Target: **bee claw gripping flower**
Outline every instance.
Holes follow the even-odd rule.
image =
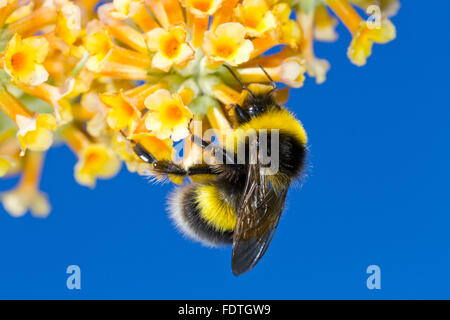
[[[45,217],[51,210],[47,198],[38,188],[44,154],[55,142],[64,141],[76,155],[74,162],[75,181],[92,188],[99,178],[110,178],[116,175],[124,162],[129,171],[161,178],[133,152],[133,143],[143,146],[158,160],[171,160],[181,164],[195,161],[199,154],[190,138],[196,121],[220,134],[230,129],[234,120],[232,105],[239,104],[243,96],[242,88],[222,65],[229,67],[246,87],[258,88],[258,84],[269,84],[270,78],[287,86],[281,92],[286,99],[289,88],[301,88],[309,76],[319,84],[325,82],[331,64],[326,60],[315,56],[314,41],[335,41],[338,37],[336,27],[341,21],[353,36],[346,54],[352,63],[359,66],[366,64],[374,44],[386,43],[396,38],[396,30],[391,20],[399,8],[398,0],[116,0],[108,2],[68,0],[9,0],[0,2],[0,168],[0,178],[20,174],[22,179],[14,190],[1,193],[1,200],[6,210],[13,216],[23,216],[29,209],[34,215]],[[379,5],[380,16],[364,18],[357,12],[364,11],[375,4]],[[183,178],[168,176],[172,182],[181,183]],[[183,146],[183,156],[179,160],[179,146]]]

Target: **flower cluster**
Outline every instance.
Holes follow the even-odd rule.
[[[230,128],[230,105],[241,100],[242,89],[223,65],[230,67],[244,84],[263,84],[269,81],[267,74],[275,81],[286,85],[276,96],[282,102],[286,100],[288,87],[301,88],[307,75],[320,83],[325,82],[330,63],[315,56],[313,46],[315,41],[333,41],[337,39],[336,26],[340,20],[352,35],[347,57],[356,65],[364,65],[371,54],[373,43],[387,43],[396,37],[395,28],[389,19],[399,8],[397,0],[115,0],[107,3],[93,0],[1,0],[0,8],[0,177],[20,174],[21,178],[16,189],[0,194],[3,205],[12,216],[23,216],[29,209],[36,216],[45,216],[51,211],[46,195],[39,191],[39,182],[45,152],[56,142],[66,143],[77,157],[73,175],[78,183],[93,187],[98,178],[110,178],[117,174],[124,162],[130,171],[144,174],[148,166],[134,154],[128,141],[138,142],[159,159],[173,159],[176,145],[185,145],[184,161],[188,163],[195,154],[189,140],[191,119],[201,121],[204,128],[223,130]],[[364,11],[369,17],[362,18]]]

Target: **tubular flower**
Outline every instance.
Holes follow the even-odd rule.
[[[145,104],[149,111],[145,119],[145,127],[156,135],[160,139],[166,139],[172,136],[172,140],[177,141],[185,138],[189,134],[188,125],[192,117],[192,112],[184,104],[181,96],[175,94],[171,95],[169,91],[161,89],[146,97]]]
[[[325,5],[321,5],[316,8],[314,19],[315,28],[314,31],[314,36],[317,40],[324,41],[334,41],[337,39],[338,35],[335,30],[335,28],[338,23],[336,19],[329,14],[327,9]]]
[[[372,47],[373,43],[386,43],[392,40],[396,37],[396,30],[393,24],[387,19],[383,19],[379,27],[371,28],[366,22],[362,22],[360,26],[356,32],[352,42],[348,50],[348,55],[351,61],[355,64],[359,66],[365,65],[367,61],[367,57],[371,55],[372,51]]]
[[[387,17],[383,17],[379,22],[368,22],[363,20],[352,6],[346,0],[327,0],[330,7],[343,22],[353,35],[353,39],[348,50],[349,59],[355,64],[359,66],[365,65],[369,56],[371,55],[373,43],[386,43],[392,41],[396,36],[396,30],[394,26]]]
[[[177,67],[185,66],[190,60],[194,59],[195,52],[189,44],[185,42],[186,38],[186,32],[182,26],[176,26],[171,28],[167,31],[162,28],[156,28],[147,33],[147,46],[150,51],[156,52],[152,59],[152,67],[167,72],[174,65]]]
[[[5,22],[7,24],[9,24],[19,20],[27,16],[32,13],[32,10],[34,6],[34,2],[31,1],[27,4],[25,4],[19,7],[9,16]],[[6,6],[8,2],[8,1],[3,1],[5,6]],[[9,2],[9,3],[13,3],[15,1],[10,1]]]
[[[78,156],[78,161],[75,167],[75,178],[79,184],[94,187],[97,179],[98,178],[110,178],[116,175],[120,169],[120,162],[117,157],[112,151],[110,147],[100,143],[92,143],[85,134],[74,127],[70,126],[64,129],[63,134],[67,142],[71,148]]]
[[[90,70],[96,72],[100,71],[101,64],[108,54],[114,45],[110,36],[106,31],[98,31],[93,33],[86,36],[85,41],[85,46],[90,55],[90,56],[86,63],[86,67]]]
[[[288,4],[284,3],[278,3],[272,10],[274,15],[276,19],[277,25],[278,38],[280,43],[287,44],[290,48],[298,49],[299,46],[302,40],[303,33],[301,28],[299,24],[295,21],[289,19],[292,11]]]
[[[49,214],[51,209],[46,195],[38,190],[43,162],[44,154],[35,152],[28,152],[25,157],[25,163],[21,179],[17,187],[11,191],[5,192],[1,194],[2,203],[6,211],[13,217],[22,217],[29,209],[35,217],[45,217]]]
[[[203,49],[208,56],[214,61],[221,62],[226,62],[233,66],[241,64],[249,60],[254,47],[250,40],[246,39],[247,29],[242,25],[238,23],[226,23],[219,26],[214,32],[208,31],[205,35],[205,41],[203,45]]]
[[[105,105],[110,108],[106,119],[107,123],[112,129],[116,130],[120,130],[125,128],[129,126],[131,129],[133,121],[137,120],[140,116],[139,111],[135,108],[127,101],[122,92],[118,93],[105,93],[99,96],[100,98]]]
[[[69,45],[74,43],[78,38],[81,32],[81,12],[80,8],[73,3],[68,1],[62,5],[58,11],[58,17],[56,25],[56,29],[55,33],[63,40]]]
[[[211,134],[222,144],[236,120],[233,105],[240,104],[247,94],[242,85],[255,91],[267,89],[271,79],[286,86],[273,92],[280,104],[286,102],[290,88],[300,88],[312,77],[318,84],[325,83],[330,66],[329,61],[317,57],[314,50],[315,41],[335,41],[338,37],[337,24],[342,22],[351,33],[352,39],[347,54],[351,62],[357,65],[364,65],[372,52],[373,43],[387,43],[396,37],[396,29],[390,20],[399,8],[398,0],[116,0],[110,1],[82,0],[0,0],[0,157],[0,177],[6,178],[17,173],[23,176],[16,190],[3,193],[2,201],[7,211],[16,216],[23,215],[29,208],[36,214],[45,216],[50,209],[46,196],[37,190],[44,152],[56,142],[64,142],[78,158],[74,169],[75,180],[81,185],[93,187],[99,178],[107,179],[116,175],[124,162],[128,171],[161,179],[150,160],[172,160],[184,165],[202,161],[203,150],[191,142],[191,135]],[[146,163],[134,153],[136,142],[151,154]],[[182,183],[183,177],[168,175],[173,183]],[[196,123],[201,123],[203,130],[196,133]],[[225,66],[237,76],[242,84],[237,81]],[[363,18],[358,12],[366,12],[368,18]]]
[[[227,0],[182,0],[183,5],[191,12],[195,15],[208,15],[208,16],[213,14],[219,9],[222,4],[222,2]]]
[[[38,85],[44,82],[48,79],[48,73],[42,64],[46,57],[49,50],[49,45],[47,40],[42,37],[31,37],[23,39],[17,32],[8,43],[3,58],[3,68],[16,82],[32,85]]]
[[[28,149],[35,151],[45,151],[53,144],[53,132],[56,128],[56,120],[52,114],[38,114],[33,112],[28,109],[18,100],[3,88],[0,88],[0,109],[4,111],[16,124],[18,128],[17,136],[19,143],[24,153]]]
[[[111,15],[115,18],[121,19],[125,19],[131,16],[140,6],[143,1],[141,0],[114,0],[113,3],[114,10]]]
[[[246,27],[248,35],[253,37],[257,37],[264,33],[276,28],[276,22],[275,17],[265,0],[244,0],[241,5],[239,3],[235,10],[235,13],[239,21]]]

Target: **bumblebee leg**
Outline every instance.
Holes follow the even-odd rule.
[[[133,149],[137,156],[145,162],[149,163],[153,165],[153,169],[156,173],[168,175],[169,174],[181,176],[187,176],[206,174],[211,174],[215,175],[219,173],[217,173],[212,166],[206,164],[202,164],[196,165],[189,167],[187,171],[178,165],[170,161],[164,160],[156,160],[154,156],[147,150],[141,145],[132,141],[134,144]],[[203,141],[206,145],[209,142]]]
[[[212,166],[205,164],[198,164],[200,165],[195,165],[188,168],[187,173],[188,176],[199,175],[209,174],[210,175],[215,175],[219,174]]]
[[[170,161],[164,160],[158,160],[146,149],[138,143],[131,141],[133,145],[133,150],[140,159],[147,163],[152,164],[152,170],[159,174],[167,175],[169,174],[181,176],[186,176],[187,172],[183,168],[176,164]]]
[[[231,153],[225,149],[219,146],[212,144],[212,142],[208,141],[205,140],[195,135],[192,135],[192,141],[199,146],[204,149],[210,147],[211,151],[212,151],[215,158],[219,161],[223,161],[222,163],[232,164],[236,162],[235,161],[236,157],[234,153]]]

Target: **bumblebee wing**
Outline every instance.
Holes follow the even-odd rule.
[[[265,177],[261,172],[258,164],[250,165],[240,207],[238,211],[236,224],[233,235],[232,264],[232,271],[236,276],[249,271],[258,263],[265,253],[272,239],[279,222],[288,190],[288,185],[280,189],[275,190],[266,182]]]

